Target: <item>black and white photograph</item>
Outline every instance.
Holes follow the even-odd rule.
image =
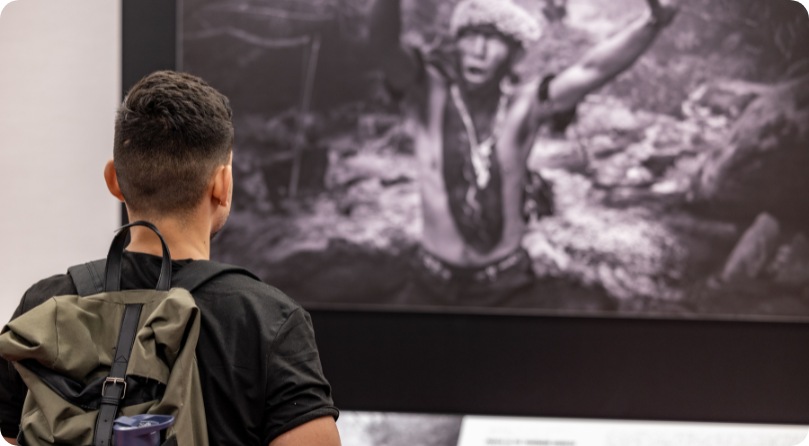
[[[358,411],[346,411],[341,413],[338,423],[341,434],[341,440],[345,445],[362,446],[410,446],[414,445],[425,446],[458,446],[464,415],[459,415]]]
[[[205,79],[229,98],[234,112],[235,140],[233,210],[227,227],[212,241],[215,260],[243,265],[310,308],[605,316],[806,320],[809,316],[809,22],[806,8],[789,0],[183,0],[178,29],[181,69]]]

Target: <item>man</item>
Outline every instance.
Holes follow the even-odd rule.
[[[201,314],[201,330],[196,353],[202,386],[210,445],[341,445],[335,422],[338,412],[333,405],[330,386],[323,375],[309,315],[298,304],[278,290],[246,276],[231,274],[211,280],[193,293]],[[223,227],[231,208],[233,139],[232,113],[227,98],[196,76],[164,70],[145,77],[132,88],[118,111],[115,124],[114,159],[108,162],[103,173],[110,193],[125,204],[130,221],[148,220],[157,226],[169,246],[175,271],[195,261],[210,259],[210,238]],[[145,227],[131,229],[131,242],[124,256],[122,289],[153,288],[159,274],[162,250],[158,237]],[[26,389],[12,365],[0,359],[0,430],[9,442],[17,435]],[[14,318],[55,295],[77,294],[71,278],[64,273],[35,283],[24,295]]]
[[[423,219],[422,244],[415,257],[415,277],[404,299],[412,303],[467,305],[509,305],[534,283],[530,259],[521,244],[526,227],[526,190],[533,176],[525,166],[539,127],[558,123],[587,94],[599,88],[627,68],[650,46],[660,30],[672,21],[676,8],[649,0],[649,13],[588,52],[580,61],[560,73],[540,79],[521,79],[513,70],[527,47],[539,39],[541,31],[537,20],[511,0],[461,0],[454,9],[450,23],[452,38],[451,49],[425,52],[401,44],[400,0],[378,0],[372,13],[371,46],[374,57],[381,62],[390,91],[403,98],[407,117],[411,123],[417,160]]]

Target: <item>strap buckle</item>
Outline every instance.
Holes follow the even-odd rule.
[[[102,396],[106,396],[106,392],[107,384],[119,384],[123,385],[123,389],[120,397],[118,398],[122,399],[125,397],[127,386],[126,380],[124,378],[114,377],[107,377],[104,382],[102,386],[102,393],[101,391]]]

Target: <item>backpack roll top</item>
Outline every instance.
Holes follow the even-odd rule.
[[[12,361],[29,390],[24,403],[19,440],[20,444],[39,445],[61,444],[106,446],[112,444],[112,423],[116,417],[142,414],[173,415],[176,420],[164,436],[180,445],[207,445],[208,441],[201,387],[195,356],[200,327],[200,313],[190,292],[183,288],[171,288],[171,259],[164,241],[160,279],[155,290],[120,290],[121,262],[127,228],[136,225],[151,227],[162,238],[155,227],[144,221],[125,226],[115,237],[106,261],[103,290],[87,296],[75,295],[56,296],[9,322],[0,338],[0,354]],[[79,282],[92,283],[97,292],[99,279],[88,263],[72,268],[70,272],[79,289]]]

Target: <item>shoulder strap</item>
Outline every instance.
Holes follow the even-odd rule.
[[[77,290],[78,295],[85,296],[96,294],[102,292],[104,287],[103,281],[106,259],[102,259],[74,266],[68,268],[68,272]]]
[[[214,278],[227,274],[240,274],[261,281],[258,277],[244,268],[232,265],[211,261],[198,260],[186,265],[177,272],[171,285],[181,287],[192,292]],[[96,294],[103,291],[103,280],[106,260],[103,259],[69,267],[68,272],[71,277],[79,295],[84,296]]]
[[[241,267],[213,261],[198,260],[184,266],[175,274],[172,286],[182,287],[193,293],[193,291],[213,279],[220,276],[228,274],[240,274],[261,281],[258,277],[249,271]]]
[[[115,356],[108,375],[102,387],[99,411],[96,421],[93,440],[94,446],[110,446],[112,442],[114,418],[116,418],[121,401],[125,395],[126,389],[126,372],[136,334],[142,308],[142,304],[127,304],[125,307],[115,351]]]

